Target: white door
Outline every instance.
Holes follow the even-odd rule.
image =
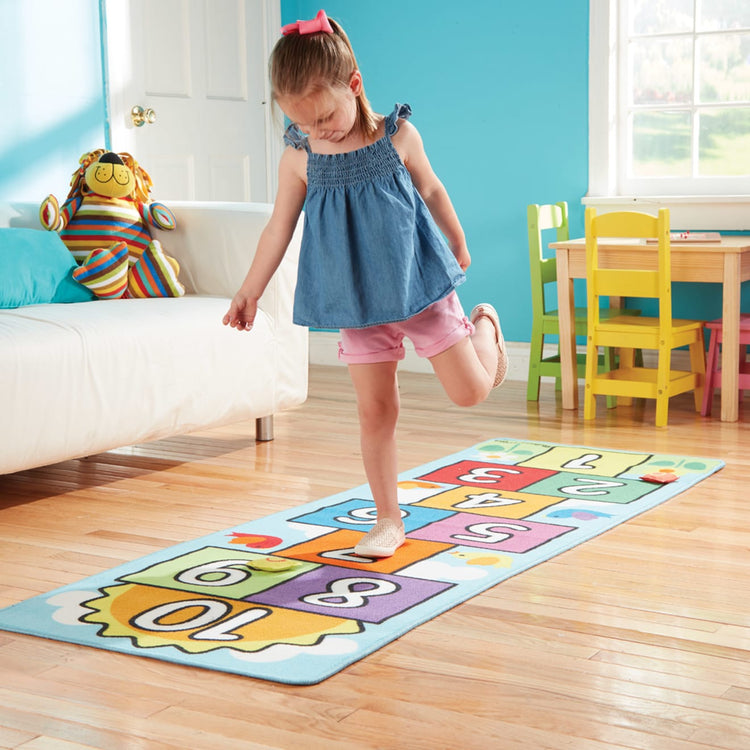
[[[152,196],[156,200],[267,201],[273,200],[281,129],[272,114],[267,85],[267,61],[271,45],[277,37],[280,24],[279,0],[106,0],[106,23],[108,100],[112,151],[131,153],[153,180]],[[138,113],[133,117],[133,107],[141,108],[143,125],[138,126]]]

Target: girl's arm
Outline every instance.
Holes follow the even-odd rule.
[[[228,311],[223,319],[223,323],[241,331],[250,330],[256,315],[258,301],[284,256],[295,229],[306,195],[305,169],[306,165],[306,153],[298,151],[290,147],[285,150],[280,161],[278,193],[271,216],[259,239],[255,256],[246,277],[231,303]]]
[[[402,120],[396,133],[393,137],[393,142],[412,178],[414,184],[428,208],[436,223],[445,236],[452,251],[463,270],[467,269],[471,261],[465,238],[464,232],[446,189],[433,170],[424,149],[421,137],[416,128],[407,121]]]

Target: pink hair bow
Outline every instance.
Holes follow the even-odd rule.
[[[311,34],[316,32],[333,33],[333,29],[330,24],[325,11],[321,9],[317,14],[315,18],[311,20],[299,20],[294,23],[283,26],[281,32],[284,36],[296,33],[303,35]]]

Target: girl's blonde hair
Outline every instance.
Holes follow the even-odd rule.
[[[276,100],[291,95],[296,96],[325,88],[348,87],[353,73],[359,68],[350,42],[342,27],[335,20],[328,18],[334,33],[318,32],[304,35],[295,33],[280,37],[271,54],[269,64],[272,98]],[[362,87],[357,99],[357,118],[355,126],[366,137],[372,137],[378,129],[378,122]]]

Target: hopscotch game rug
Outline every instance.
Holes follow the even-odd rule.
[[[721,460],[598,449],[496,438],[407,472],[400,477],[399,496],[408,539],[392,558],[372,559],[355,556],[353,546],[375,521],[373,504],[366,485],[173,547],[1,610],[0,629],[290,684],[316,684],[428,620],[508,578],[537,565],[652,508],[718,471],[724,464]]]

